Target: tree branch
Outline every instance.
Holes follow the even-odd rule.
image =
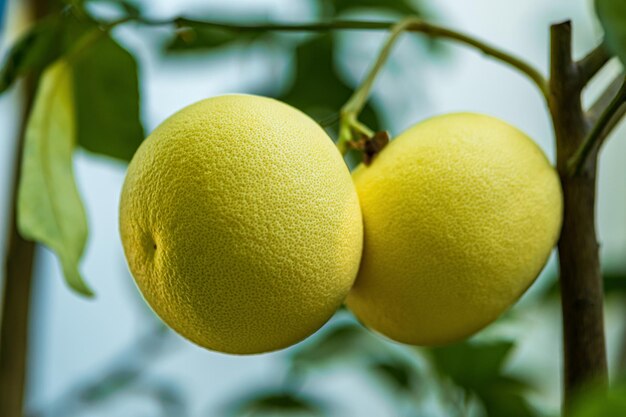
[[[591,78],[610,60],[612,56],[606,47],[607,46],[603,42],[575,64],[577,69],[579,85],[582,86],[586,85]]]
[[[617,94],[621,87],[626,77],[626,73],[621,73],[613,79],[601,94],[596,99],[591,105],[587,111],[586,116],[590,126],[596,123],[599,117]]]
[[[102,22],[102,26],[114,26],[132,21],[151,26],[174,25],[178,28],[185,28],[204,27],[233,32],[257,32],[266,31],[299,32],[342,30],[389,30],[397,24],[397,22],[385,21],[356,21],[342,20],[327,22],[295,24],[256,24],[244,25],[179,18],[164,20],[155,20],[142,17],[129,17],[115,22]],[[420,20],[416,20],[405,30],[424,34],[434,37],[452,40],[476,49],[489,56],[505,63],[526,75],[538,88],[546,100],[548,96],[547,83],[544,76],[535,68],[521,59],[514,56],[489,44],[457,31]]]
[[[565,416],[578,391],[593,382],[606,386],[608,380],[603,315],[603,290],[595,225],[596,179],[597,152],[592,151],[579,175],[569,176],[568,162],[581,144],[588,132],[588,127],[581,103],[581,86],[576,66],[571,57],[571,25],[569,21],[551,26],[551,64],[549,105],[552,116],[557,148],[557,167],[563,188],[563,223],[558,245],[559,254],[561,301],[562,306],[564,363],[563,404]]]
[[[599,149],[603,141],[611,130],[619,121],[626,111],[626,78],[623,78],[621,85],[617,93],[602,112],[584,141],[570,160],[568,164],[568,171],[571,176],[579,174],[585,162],[593,148]]]
[[[28,347],[28,331],[33,262],[35,246],[33,242],[24,240],[17,231],[15,220],[15,214],[12,214],[7,258],[5,262],[5,273],[3,299],[0,327],[0,415],[4,417],[21,417],[22,413],[26,380],[26,371]],[[15,192],[13,192],[13,201],[15,201]],[[21,151],[17,153],[21,158]]]
[[[7,255],[3,262],[4,272],[4,290],[0,299],[2,311],[0,317],[0,417],[22,417],[26,383],[29,327],[29,318],[35,244],[22,238],[17,229],[16,214],[16,204],[23,149],[24,133],[35,93],[37,76],[28,76],[24,82],[24,107],[20,130],[17,142],[11,194],[11,212]],[[47,14],[49,6],[46,0],[30,0],[28,10],[33,20],[38,20]]]

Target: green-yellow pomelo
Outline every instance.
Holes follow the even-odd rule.
[[[344,300],[357,273],[362,247],[362,221],[357,194],[345,163],[329,137],[314,121],[296,109],[273,99],[246,95],[227,95],[202,101],[183,109],[164,122],[142,144],[130,164],[122,193],[120,211],[120,230],[129,267],[141,292],[154,311],[174,330],[197,344],[216,351],[244,354],[270,351],[290,346],[311,334],[327,321]]]
[[[347,304],[363,323],[396,341],[419,345],[438,345],[454,342],[471,335],[493,321],[519,298],[538,276],[558,238],[562,216],[562,196],[558,175],[537,145],[517,129],[492,117],[475,114],[451,114],[434,118],[414,126],[395,139],[377,156],[369,167],[360,166],[353,175],[361,203],[365,234],[362,264],[355,285],[347,298]]]

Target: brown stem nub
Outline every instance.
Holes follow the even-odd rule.
[[[358,140],[348,142],[351,148],[361,151],[363,158],[363,163],[368,166],[372,163],[374,158],[387,146],[390,141],[390,134],[386,131],[379,131],[370,136],[361,135]]]

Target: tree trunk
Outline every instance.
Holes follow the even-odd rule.
[[[24,115],[16,149],[15,166],[11,198],[11,217],[7,257],[4,263],[5,271],[2,310],[0,318],[0,417],[22,417],[26,380],[31,289],[35,244],[22,238],[17,231],[16,218],[16,204],[26,122],[31,108],[36,86],[36,76],[31,76],[26,79],[24,88],[25,98]],[[48,7],[46,0],[30,0],[28,7],[33,20],[37,20],[46,14]]]
[[[597,148],[593,151],[580,174],[570,176],[567,163],[583,141],[589,129],[582,109],[580,95],[582,87],[577,67],[571,57],[571,26],[569,22],[553,25],[551,32],[551,48],[550,109],[552,114],[557,147],[557,167],[561,180],[564,198],[564,208],[563,227],[558,245],[560,268],[560,284],[563,320],[564,368],[564,387],[563,404],[565,414],[577,390],[592,382],[607,384],[607,369],[603,315],[603,292],[595,225],[596,172]]]

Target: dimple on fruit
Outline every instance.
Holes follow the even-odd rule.
[[[362,222],[358,199],[350,174],[341,156],[328,136],[314,121],[296,109],[272,99],[245,95],[229,95],[204,100],[181,110],[163,123],[143,143],[130,163],[121,198],[120,213],[120,232],[129,267],[141,292],[154,311],[174,330],[197,344],[216,351],[244,354],[265,352],[287,347],[310,335],[326,322],[342,303],[356,276],[362,250]]]
[[[346,303],[364,324],[396,341],[419,345],[439,345],[454,342],[471,335],[493,321],[519,298],[539,274],[558,238],[562,215],[562,198],[558,175],[540,149],[522,132],[495,118],[476,114],[450,114],[428,120],[409,129],[384,148],[369,167],[361,166],[353,173],[362,208],[365,235],[362,264],[355,284]]]

